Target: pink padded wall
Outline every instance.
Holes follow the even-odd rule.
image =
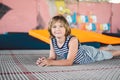
[[[38,0],[2,0],[2,3],[6,5],[7,5],[13,9],[9,11],[0,21],[0,33],[9,32],[27,32],[32,29],[36,27],[37,25],[36,17],[37,15],[37,7],[36,3],[37,5],[36,1]],[[49,18],[48,6],[47,5],[45,0],[39,0],[41,1],[40,4],[40,9],[41,15],[43,19],[43,21],[47,22],[46,23],[45,26],[47,25]]]
[[[120,4],[113,4],[112,7],[113,16],[112,19],[112,32],[117,32],[117,28],[118,29],[120,30]]]
[[[36,1],[38,0],[2,0],[2,2],[12,8],[13,9],[9,11],[0,21],[0,34],[6,32],[27,32],[32,29],[34,29],[37,25],[36,17],[37,15],[37,8]],[[108,3],[79,3],[79,7],[77,10],[77,5],[75,4],[68,5],[69,8],[73,11],[77,11],[81,14],[89,14],[89,12],[91,12],[97,16],[97,22],[101,23],[105,23],[109,22],[110,17],[111,13],[111,9],[113,11],[112,24],[112,29],[111,31],[115,33],[116,31],[117,33],[117,28],[119,28],[120,30],[120,21],[119,23],[120,15],[119,17],[120,11],[120,4],[114,4],[112,5]],[[40,0],[40,14],[44,22],[44,27],[47,28],[47,25],[50,18],[50,14],[48,5],[46,1],[48,0]]]

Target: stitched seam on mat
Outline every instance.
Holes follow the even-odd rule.
[[[107,70],[116,69],[120,69],[120,66],[115,66],[117,67],[104,68],[92,69],[88,69],[74,70],[63,70],[57,71],[59,70],[52,71],[48,71],[34,72],[28,72],[30,71],[24,72],[10,72],[4,73],[0,73],[0,75],[4,75],[17,74],[30,74],[43,73],[53,73],[66,72],[74,72],[87,71],[94,71]]]

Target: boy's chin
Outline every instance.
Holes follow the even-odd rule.
[[[61,35],[57,34],[59,35],[55,35],[55,37],[65,37],[63,36],[60,34]]]
[[[62,38],[64,36],[56,36],[56,38]]]

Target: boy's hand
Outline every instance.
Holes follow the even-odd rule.
[[[40,66],[45,66],[45,64],[41,62],[45,59],[47,58],[43,57],[40,57],[42,58],[38,58],[38,60],[36,62],[37,65]]]
[[[48,59],[44,57],[40,58],[38,58],[38,60],[36,62],[37,65],[40,66],[50,66],[51,59]]]
[[[46,59],[46,58],[42,60],[40,65],[43,66],[50,66],[51,59]]]

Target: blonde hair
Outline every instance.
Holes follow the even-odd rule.
[[[60,22],[62,23],[66,31],[65,33],[65,37],[71,34],[71,30],[69,26],[69,24],[66,19],[63,15],[57,15],[53,17],[49,23],[48,27],[48,31],[50,35],[50,37],[54,37],[54,35],[52,33],[51,29],[53,25],[54,24],[59,21]]]

